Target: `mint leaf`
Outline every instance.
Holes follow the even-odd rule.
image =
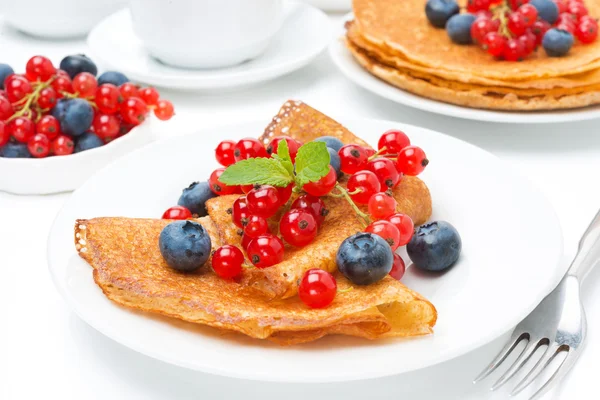
[[[273,154],[272,157],[280,161],[282,164],[291,175],[293,175],[294,170],[289,151],[289,148],[286,140],[281,140],[278,145],[278,149],[277,154]]]
[[[295,160],[296,172],[296,185],[300,187],[309,182],[316,182],[329,172],[330,155],[324,142],[310,142],[300,147]]]
[[[219,178],[220,181],[228,185],[238,185],[259,184],[270,185],[280,187],[284,187],[293,182],[293,176],[280,161],[273,158],[252,158],[240,161],[228,167]]]

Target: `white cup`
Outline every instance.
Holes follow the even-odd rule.
[[[235,65],[254,58],[265,51],[270,41],[280,28],[283,16],[283,0],[131,0],[130,5],[134,31],[151,54],[162,62],[176,67],[193,68],[217,68]]]

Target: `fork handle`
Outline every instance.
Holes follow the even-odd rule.
[[[580,240],[577,254],[574,259],[569,269],[568,274],[577,277],[581,282],[588,274],[600,261],[600,210],[594,218]]]

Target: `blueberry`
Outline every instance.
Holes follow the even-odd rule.
[[[84,151],[103,146],[104,142],[95,134],[91,132],[86,132],[78,138],[76,143],[74,152],[76,153]]]
[[[159,238],[159,246],[162,256],[170,267],[183,272],[191,272],[196,270],[206,263],[209,257],[211,250],[211,241],[210,237],[202,225],[192,221],[191,220],[173,222],[166,226],[162,231]]]
[[[329,147],[327,147],[330,157],[330,164],[334,169],[338,177],[341,173],[341,161],[337,151]]]
[[[72,99],[62,98],[57,101],[56,105],[52,108],[51,113],[51,115],[60,120],[63,118],[68,104],[71,100]]]
[[[533,5],[537,9],[539,18],[543,19],[553,25],[557,20],[559,15],[559,11],[558,6],[555,1],[549,0],[531,0],[529,4]]]
[[[333,149],[338,152],[340,148],[344,146],[343,142],[339,139],[335,137],[331,136],[323,136],[313,140],[316,141],[321,142],[325,142],[327,146],[328,147]]]
[[[574,39],[573,35],[569,32],[565,30],[553,28],[547,31],[543,38],[542,45],[548,56],[553,57],[560,57],[565,55],[569,52],[572,47],[574,43]]]
[[[339,247],[336,257],[337,267],[342,274],[353,283],[357,285],[368,285],[379,281],[390,273],[393,263],[393,253],[390,246],[384,239],[377,235],[369,233],[358,233],[346,239]]]
[[[72,79],[78,74],[82,72],[87,72],[95,76],[97,75],[97,68],[94,62],[84,54],[68,55],[60,61],[60,69],[64,70]]]
[[[64,113],[59,119],[61,125],[61,129],[63,133],[73,136],[79,136],[90,129],[93,119],[93,109],[87,100],[76,98],[78,99],[72,99],[65,104]]]
[[[447,32],[452,41],[458,44],[469,44],[473,43],[471,35],[471,26],[477,17],[471,14],[456,14],[450,18],[447,22],[446,27]]]
[[[116,86],[120,86],[124,83],[129,82],[129,79],[123,73],[115,71],[106,71],[99,76],[98,81],[98,86],[106,83],[110,83]]]
[[[454,15],[460,13],[459,7],[455,0],[429,0],[426,4],[425,12],[428,19],[433,26],[440,28],[444,28],[448,20]]]
[[[184,189],[183,192],[178,201],[178,205],[188,208],[192,213],[201,216],[206,216],[207,212],[205,206],[206,201],[216,196],[210,188],[208,182],[193,182],[190,186]]]
[[[14,74],[14,69],[13,71],[12,67],[7,64],[0,63],[0,89],[4,89],[4,82],[7,76]]]
[[[31,158],[31,154],[28,150],[27,145],[23,143],[8,143],[0,148],[0,157],[9,158]]]
[[[407,246],[407,251],[410,258],[416,267],[423,270],[432,271],[442,271],[452,266],[458,259],[461,252],[462,242],[457,230],[450,224],[444,221],[436,221],[421,226],[417,228],[411,240]]]

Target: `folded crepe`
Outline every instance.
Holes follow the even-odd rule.
[[[75,244],[80,255],[94,268],[93,277],[106,296],[120,305],[165,315],[191,322],[242,333],[258,339],[267,339],[286,345],[312,341],[329,334],[341,334],[373,339],[392,336],[403,337],[430,334],[438,316],[432,304],[389,276],[375,284],[338,293],[333,303],[325,309],[309,309],[297,298],[298,280],[309,268],[321,268],[335,273],[339,289],[349,288],[351,284],[335,270],[335,255],[340,244],[345,238],[363,229],[349,206],[338,199],[327,198],[326,203],[330,211],[315,241],[302,249],[287,248],[283,262],[267,269],[246,268],[240,280],[234,282],[217,277],[210,267],[211,259],[195,273],[182,273],[169,268],[158,249],[158,239],[161,231],[171,220],[104,218],[77,221],[75,227]],[[365,143],[334,121],[301,102],[286,103],[260,139],[268,141],[271,136],[285,134],[306,142],[323,135],[335,136],[348,143]],[[208,216],[196,220],[204,226],[211,237],[213,250],[224,244],[240,245],[240,238],[228,212],[237,196],[220,196],[207,203]],[[394,192],[400,208],[418,223],[424,222],[431,214],[431,200],[426,185],[416,177],[406,177]]]

